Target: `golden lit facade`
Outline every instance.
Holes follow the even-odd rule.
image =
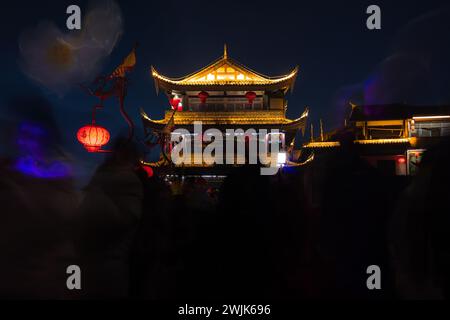
[[[375,167],[387,174],[404,175],[411,175],[415,174],[419,166],[423,154],[426,150],[442,141],[442,138],[450,136],[450,106],[421,106],[399,105],[386,105],[364,106],[351,105],[352,109],[347,121],[347,125],[344,131],[351,133],[352,141],[362,158]],[[325,141],[312,141],[304,145],[304,150],[313,150],[316,154],[337,148],[342,144],[338,141],[339,131],[333,136],[329,135]]]
[[[293,88],[298,72],[298,67],[293,68],[288,74],[276,77],[265,76],[246,67],[229,57],[225,46],[222,57],[198,71],[181,78],[172,78],[162,75],[152,66],[151,72],[157,92],[167,95],[169,107],[163,119],[153,119],[142,109],[141,114],[146,133],[160,135],[165,132],[170,125],[172,129],[183,128],[193,132],[194,122],[201,122],[204,129],[213,128],[220,129],[224,134],[227,129],[241,130],[253,129],[257,130],[262,129],[270,130],[277,129],[281,132],[280,141],[283,150],[292,142],[298,130],[304,130],[308,114],[307,109],[295,119],[286,118],[287,102],[286,94]]]

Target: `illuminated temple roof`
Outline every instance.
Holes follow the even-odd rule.
[[[189,75],[179,78],[169,78],[159,73],[152,65],[151,70],[157,90],[161,89],[186,91],[187,90],[224,90],[229,89],[257,90],[263,88],[270,90],[282,89],[286,90],[293,87],[298,71],[298,67],[296,67],[288,74],[276,77],[269,77],[254,71],[242,65],[236,61],[228,57],[226,46],[225,45],[223,56],[207,66]]]
[[[287,130],[304,128],[308,115],[308,110],[306,109],[298,119],[286,119],[284,110],[260,110],[256,111],[226,112],[175,112],[174,117],[174,125],[178,126],[193,125],[194,121],[201,121],[203,125],[233,125],[246,126],[250,125],[257,126],[261,125],[268,126],[277,126],[283,129]],[[164,119],[158,120],[153,120],[141,109],[141,115],[145,124],[155,129],[163,130],[172,117],[173,111],[166,111]]]

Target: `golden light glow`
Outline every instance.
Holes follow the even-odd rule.
[[[155,78],[174,85],[257,85],[268,85],[283,82],[295,78],[298,72],[298,68],[297,67],[288,74],[280,77],[269,77],[255,72],[245,67],[239,65],[230,60],[222,58],[222,59],[204,68],[199,71],[185,77],[177,79],[168,78],[160,74],[152,67],[152,76]]]
[[[287,160],[286,162],[286,166],[290,167],[294,167],[303,166],[313,161],[314,159],[314,155],[313,151],[304,162],[299,162],[301,163],[294,162]]]
[[[304,118],[307,118],[309,114],[309,110],[310,109],[306,108],[300,117],[299,117],[295,119],[290,121],[294,122],[298,121]]]
[[[155,120],[151,119],[142,109],[141,112],[142,117],[151,122],[159,124],[165,124],[167,123],[165,119]]]
[[[191,124],[195,121],[200,121],[204,124],[235,124],[258,123],[262,123],[266,124],[273,123],[285,123],[286,119],[283,112],[277,111],[258,111],[254,112],[250,111],[245,111],[243,112],[191,112],[175,113],[174,120],[175,124]],[[169,121],[172,114],[172,112],[166,112],[165,117],[165,122]]]
[[[325,148],[338,147],[340,146],[340,142],[336,141],[328,141],[326,142],[310,142],[304,145],[305,148]]]
[[[413,147],[416,143],[418,138],[412,137],[408,138],[403,138],[381,139],[376,139],[358,140],[354,140],[354,144],[374,145],[381,144],[398,144],[409,143]],[[341,142],[335,141],[328,141],[326,142],[312,142],[308,143],[303,146],[305,148],[322,148],[339,147]]]
[[[417,116],[413,117],[413,120],[427,120],[442,119],[446,119],[450,118],[450,115],[437,115],[435,116]]]
[[[395,125],[402,126],[403,124],[403,120],[375,120],[371,121],[357,121],[356,124],[358,127],[369,126],[367,127],[380,126],[397,126]]]
[[[197,121],[201,121],[203,125],[214,125],[229,124],[233,125],[236,124],[240,125],[251,124],[277,124],[281,125],[294,124],[303,120],[308,114],[307,110],[298,118],[293,120],[285,117],[284,110],[246,110],[248,111],[225,112],[177,112],[174,116],[174,125],[190,125]],[[142,109],[141,112],[142,117],[151,122],[157,124],[167,124],[172,116],[173,112],[170,110],[165,112],[165,119],[155,120],[151,119]]]
[[[415,138],[392,138],[390,139],[379,139],[359,140],[355,140],[354,143],[357,144],[395,144],[410,143],[415,140],[413,139]]]
[[[204,81],[205,76],[205,72],[209,73],[208,74],[208,80],[235,80],[237,77],[239,81],[240,80],[265,81],[265,78],[256,74],[252,74],[243,70],[238,70],[237,66],[231,66],[229,61],[217,67],[207,71],[196,73],[185,79],[185,82],[190,83],[195,83]],[[242,76],[238,78],[239,74]]]

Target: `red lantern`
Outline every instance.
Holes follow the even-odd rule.
[[[170,103],[172,107],[173,110],[179,110],[179,105],[181,101],[180,99],[174,98],[175,99],[170,99]]]
[[[401,156],[397,158],[397,160],[398,164],[402,164],[406,163],[406,160],[404,156]]]
[[[201,104],[205,104],[207,99],[209,96],[209,94],[207,92],[203,91],[201,91],[198,95],[199,98],[201,102]]]
[[[100,152],[103,145],[107,144],[110,138],[110,134],[109,134],[108,130],[101,126],[94,124],[90,124],[85,126],[84,126],[78,130],[77,134],[77,138],[80,143],[85,147],[88,152]]]
[[[147,173],[147,177],[150,178],[152,177],[154,173],[152,168],[148,166],[144,165],[141,166],[143,170]]]
[[[253,102],[256,97],[256,93],[252,91],[248,92],[245,95],[245,96],[248,100],[249,104],[253,104]]]

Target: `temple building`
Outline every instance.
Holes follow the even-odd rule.
[[[315,139],[303,146],[303,150],[309,150],[317,155],[328,152],[341,147],[339,136],[344,136],[343,132],[347,132],[350,142],[354,144],[359,155],[385,175],[414,175],[419,168],[423,153],[428,149],[439,143],[445,137],[450,136],[450,106],[418,106],[398,104],[391,105],[351,105],[351,111],[346,121],[346,127],[342,130],[333,134],[326,134],[325,138]]]
[[[204,131],[210,128],[219,129],[223,134],[225,139],[226,130],[253,129],[257,131],[261,129],[278,129],[279,133],[272,137],[269,132],[265,138],[266,143],[270,143],[274,139],[278,139],[281,146],[280,159],[280,164],[285,165],[289,163],[289,148],[293,143],[296,133],[300,130],[304,131],[308,114],[307,108],[297,119],[290,119],[286,117],[288,92],[292,90],[298,73],[298,66],[286,75],[274,77],[265,76],[246,67],[229,57],[225,45],[223,54],[220,58],[203,68],[189,75],[175,79],[161,74],[152,66],[151,71],[157,93],[162,93],[167,96],[169,103],[163,119],[155,120],[142,110],[141,115],[147,137],[159,137],[158,141],[163,155],[158,162],[146,163],[150,166],[178,170],[182,167],[183,173],[188,172],[204,174],[211,171],[217,173],[220,166],[186,162],[181,165],[175,165],[170,158],[170,151],[173,146],[170,139],[174,129],[182,128],[187,130],[194,136],[194,122],[201,122]]]

